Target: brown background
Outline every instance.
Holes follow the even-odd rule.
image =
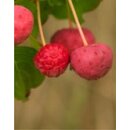
[[[113,48],[114,54],[114,63],[112,68],[110,72],[103,78],[99,80],[95,81],[87,81],[81,78],[72,71],[68,69],[63,75],[58,78],[46,78],[45,82],[41,86],[34,90],[33,90],[29,100],[27,102],[15,101],[15,129],[26,130],[33,129],[37,130],[42,129],[60,129],[64,128],[69,129],[98,129],[100,130],[115,129],[116,101],[116,78],[115,74],[116,62],[115,56],[116,52],[116,41],[115,36],[116,31],[115,27],[116,19],[115,21],[116,15],[115,17],[116,0],[104,0],[96,10],[86,14],[84,17],[86,22],[82,25],[91,29],[95,35],[98,41],[105,42]],[[44,27],[45,34],[48,41],[52,35],[56,30],[64,27],[68,27],[67,21],[59,21],[52,17],[50,17]]]

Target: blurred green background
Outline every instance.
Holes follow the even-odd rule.
[[[96,129],[102,130],[115,129],[116,125],[116,65],[116,0],[104,0],[97,9],[84,15],[85,21],[82,27],[87,27],[91,29],[95,35],[97,39],[97,41],[104,42],[112,47],[114,52],[114,61],[113,66],[109,73],[103,78],[99,80],[95,81],[88,81],[81,78],[68,68],[64,74],[57,78],[47,78],[41,86],[33,90],[28,101],[26,102],[22,102],[15,99],[15,129],[25,130],[33,129],[37,130],[42,129]],[[56,30],[60,29],[64,27],[68,27],[68,20],[58,20],[51,16],[44,26],[44,30],[48,43],[50,38]]]

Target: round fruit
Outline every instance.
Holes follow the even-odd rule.
[[[58,44],[54,43],[56,44],[48,44],[41,48],[34,58],[34,62],[37,69],[39,69],[40,72],[45,75],[49,77],[56,77],[63,73],[67,67],[69,62],[69,55],[67,47],[66,49],[62,44]]]
[[[51,39],[51,42],[58,43],[60,43],[64,45],[68,48],[70,53],[74,50],[78,48],[83,46],[83,42],[82,40],[79,32],[78,29],[74,28],[65,28],[67,29],[63,29],[56,32]],[[95,38],[91,31],[89,29],[85,28],[82,29],[86,39],[88,43],[88,44],[92,44],[95,43]]]
[[[78,74],[82,77],[86,79],[91,80],[97,79],[104,76],[109,70],[111,68],[112,64],[113,55],[112,52],[111,48],[104,44],[95,44],[88,46],[84,46],[75,50],[71,53],[71,65],[72,67],[76,72]]]
[[[24,7],[19,5],[15,5],[14,10],[14,40],[15,44],[19,44],[26,40],[31,33],[33,28],[34,23],[34,19],[31,11]]]

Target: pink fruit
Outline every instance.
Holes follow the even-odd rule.
[[[67,47],[66,49],[62,44],[58,44],[54,43],[56,44],[48,44],[40,49],[39,51],[34,58],[34,62],[37,69],[43,74],[49,77],[56,77],[63,73],[67,67],[69,62],[69,55]]]
[[[51,39],[51,42],[57,43],[61,43],[62,44],[68,48],[70,53],[74,50],[78,48],[83,46],[83,43],[80,35],[78,29],[74,28],[65,28],[67,29],[63,29],[56,32]],[[95,38],[91,31],[89,29],[85,28],[83,28],[83,31],[85,36],[88,43],[88,44],[92,44],[95,43]]]
[[[88,46],[84,46],[75,50],[71,53],[71,65],[72,67],[75,71],[78,74],[82,77],[86,79],[91,80],[97,79],[104,76],[109,70],[111,68],[112,64],[113,55],[112,52],[111,48],[104,44],[95,44]]]
[[[34,19],[31,11],[24,7],[19,5],[15,5],[14,10],[14,40],[15,44],[19,44],[26,40],[31,33],[33,28],[34,23]]]

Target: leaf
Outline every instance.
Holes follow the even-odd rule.
[[[59,5],[59,6],[64,4],[65,2],[65,0],[48,0],[49,5],[54,6],[55,5]]]
[[[30,88],[35,88],[39,85],[40,85],[43,80],[44,80],[44,76],[36,69],[33,62],[33,58],[37,51],[35,49],[28,47],[15,47],[15,97],[18,99],[23,100],[27,99],[27,96],[28,92],[32,89]]]
[[[28,43],[29,45],[37,50],[39,50],[41,48],[42,44],[40,46],[40,43],[36,40],[38,39],[35,39],[31,34],[30,37],[28,39],[29,42]]]
[[[67,19],[68,14],[67,13],[71,13],[68,15],[70,15],[72,20],[75,21],[73,20],[73,16],[70,10],[69,12],[67,11],[68,9],[67,10],[68,3],[67,5],[67,0],[48,0],[48,4],[50,5],[51,14],[55,16],[56,18],[61,19]],[[82,23],[84,21],[83,18],[83,14],[85,13],[93,10],[96,9],[102,0],[73,0],[73,3],[76,10],[76,12],[78,16],[80,22]]]
[[[47,1],[41,1],[40,4],[41,17],[41,21],[43,25],[47,20],[50,13],[50,7]]]
[[[78,9],[79,7],[81,11],[82,9],[82,12],[85,12],[83,13],[91,11],[97,8],[98,6],[102,1],[103,0],[76,0],[76,2],[78,5]],[[81,1],[81,4],[79,4],[77,3],[80,3]]]

